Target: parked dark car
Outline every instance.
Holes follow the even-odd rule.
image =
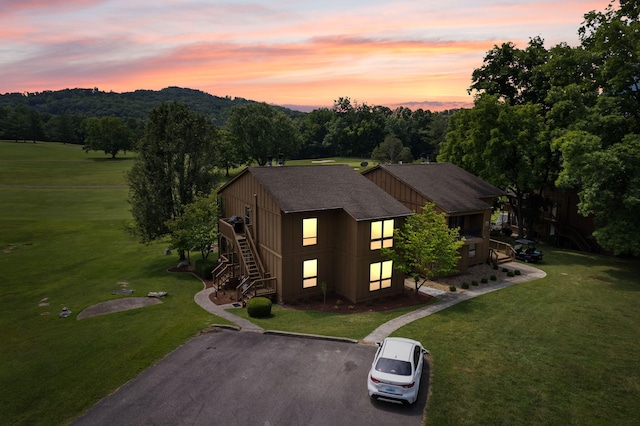
[[[542,261],[543,257],[543,253],[537,249],[535,245],[536,241],[531,240],[527,239],[516,239],[514,249],[516,253],[516,259],[528,263],[534,263]]]

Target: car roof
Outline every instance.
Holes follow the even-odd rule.
[[[401,360],[404,361],[411,361],[413,354],[413,347],[417,345],[420,346],[419,342],[410,339],[400,338],[386,338],[380,356],[384,358]]]

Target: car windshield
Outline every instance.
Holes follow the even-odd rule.
[[[412,372],[411,371],[411,366],[410,362],[397,360],[386,358],[379,358],[376,364],[375,369],[380,372],[393,374],[405,376],[410,376]]]

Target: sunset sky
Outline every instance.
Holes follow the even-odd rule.
[[[559,42],[578,45],[578,29],[586,12],[605,9],[610,0],[448,0],[341,0],[306,1],[262,0],[164,0],[0,0],[0,93],[98,87],[102,91],[126,92],[141,89],[157,90],[170,86],[198,89],[219,96],[239,97],[286,106],[331,107],[340,96],[371,105],[419,107],[432,110],[471,105],[472,99],[467,93],[472,71],[481,66],[483,57],[494,45],[509,41],[524,49],[531,37],[542,36],[548,49]]]

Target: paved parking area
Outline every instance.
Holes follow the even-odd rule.
[[[142,424],[181,425],[351,425],[421,425],[428,391],[429,366],[425,363],[418,400],[412,407],[371,400],[367,395],[366,379],[376,349],[375,345],[368,345],[256,333],[222,330],[195,337],[95,406],[73,425],[138,425]]]

